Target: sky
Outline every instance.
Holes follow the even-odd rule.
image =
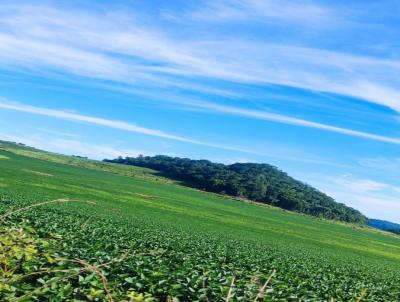
[[[397,0],[370,1],[366,0],[333,1],[323,0],[248,0],[150,1],[146,0],[86,1],[16,1],[2,0],[0,4],[0,139],[19,142],[45,150],[97,159],[156,154],[211,160],[228,164],[236,162],[258,162],[269,163],[371,217],[400,223],[400,5]]]

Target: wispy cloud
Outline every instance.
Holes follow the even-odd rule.
[[[400,217],[398,214],[400,211],[400,187],[374,180],[371,179],[361,178],[356,175],[348,174],[333,176],[320,175],[309,179],[309,183],[313,184],[326,193],[339,201],[356,208],[366,215],[371,218],[378,218],[400,223]]]
[[[203,146],[213,148],[267,157],[284,159],[288,160],[328,165],[337,165],[335,162],[324,160],[311,154],[307,154],[298,152],[296,154],[283,150],[276,149],[277,153],[249,149],[242,147],[202,141],[172,134],[159,130],[142,127],[125,121],[113,120],[85,115],[66,111],[32,106],[19,103],[11,102],[5,99],[0,99],[0,109],[10,110],[32,114],[45,116],[74,122],[84,123],[111,128],[146,135],[153,136],[175,141]]]
[[[15,135],[7,133],[0,133],[0,139],[21,143],[43,150],[68,155],[77,155],[99,160],[106,158],[115,158],[119,156],[137,156],[141,154],[146,155],[153,155],[155,154],[147,150],[139,150],[123,148],[117,148],[113,146],[105,144],[96,144],[84,142],[73,139],[51,138],[40,135],[38,135],[27,137],[23,135]]]
[[[55,152],[70,155],[76,155],[85,156],[94,159],[115,158],[119,156],[137,156],[141,154],[146,155],[155,155],[151,152],[146,150],[138,150],[122,148],[115,148],[114,146],[108,145],[89,144],[77,140],[65,139],[56,139],[44,144],[45,149],[49,149]]]
[[[57,136],[74,137],[78,137],[79,135],[71,133],[66,132],[58,131],[42,128],[37,128],[38,131],[41,132],[54,135]]]
[[[70,121],[86,123],[116,129],[147,135],[188,143],[209,147],[247,153],[262,155],[262,154],[255,151],[247,150],[243,148],[226,146],[212,143],[204,142],[193,139],[171,134],[158,130],[143,127],[123,121],[101,118],[64,111],[31,106],[18,103],[13,103],[2,101],[4,102],[0,102],[0,108],[10,110],[51,117]]]
[[[183,31],[179,38],[159,26],[146,27],[134,16],[121,12],[110,13],[67,10],[62,11],[53,7],[13,5],[0,6],[0,64],[5,67],[20,68],[37,72],[47,70],[54,72],[67,73],[103,80],[110,80],[134,85],[140,82],[150,85],[171,85],[188,84],[189,79],[195,77],[209,78],[240,83],[284,85],[304,89],[349,96],[387,107],[400,113],[400,81],[397,75],[400,73],[400,64],[399,60],[354,55],[309,47],[280,44],[258,40],[248,40],[238,37],[227,39],[217,33],[212,36],[193,35],[190,31]],[[289,8],[281,7],[273,1],[246,1],[254,10],[279,16],[289,16],[301,9],[318,16],[326,13],[310,4],[309,6],[293,5]],[[209,87],[210,91],[218,92],[217,87]]]
[[[285,21],[289,23],[297,23],[301,21],[302,25],[312,23],[312,24],[332,21],[331,9],[308,1],[267,0],[232,0],[228,1],[224,0],[216,0],[212,1],[206,1],[198,8],[192,9],[187,17],[205,21],[223,22],[230,21],[245,21],[247,20],[263,22],[280,21]]]
[[[355,193],[360,194],[373,192],[377,192],[385,190],[391,187],[390,185],[372,180],[368,179],[360,179],[355,177],[351,175],[343,175],[339,177],[331,177],[327,178],[332,182],[335,183],[341,187],[350,190]]]
[[[138,126],[134,124],[122,121],[106,119],[64,111],[26,105],[18,103],[12,103],[3,100],[0,104],[0,108],[10,110],[45,116],[76,122],[80,122],[102,126],[132,132],[179,141],[198,144],[207,144],[200,142],[194,140],[179,136],[163,132],[163,131]]]
[[[58,110],[31,106],[18,103],[13,103],[3,99],[3,102],[0,98],[0,108],[5,109],[52,117],[70,121],[81,122],[122,130],[179,141],[216,148],[253,154],[260,155],[266,155],[260,152],[248,150],[244,148],[223,145],[205,142],[193,139],[171,134],[158,130],[143,127],[123,121],[113,120],[74,113]],[[334,126],[310,121],[283,115],[276,114],[263,111],[251,110],[205,102],[197,102],[193,101],[184,104],[191,106],[212,111],[226,114],[242,116],[257,119],[292,125],[317,129],[371,140],[380,141],[393,144],[400,144],[400,138],[395,138],[364,132]]]
[[[255,110],[203,101],[187,97],[182,97],[178,95],[171,96],[167,94],[164,94],[161,99],[156,93],[150,91],[142,92],[134,91],[125,88],[108,86],[108,88],[129,94],[141,94],[147,97],[154,98],[158,101],[162,101],[173,104],[179,104],[179,110],[194,110],[209,114],[224,114],[262,120],[291,125],[316,129],[360,138],[388,143],[397,145],[400,144],[400,136],[394,137],[376,134],[368,132],[360,131],[348,128],[338,127],[333,125],[321,123],[285,115],[269,112],[265,110]],[[381,119],[382,115],[376,115],[376,119]],[[295,101],[292,96],[290,101]],[[354,113],[359,113],[359,111],[354,111]]]
[[[263,120],[286,124],[310,128],[318,129],[331,132],[343,134],[349,136],[384,142],[394,144],[400,144],[400,138],[396,138],[365,132],[345,128],[337,127],[332,125],[314,122],[312,121],[296,118],[284,115],[276,114],[263,111],[245,109],[237,107],[229,106],[206,102],[193,101],[185,103],[188,105],[199,108],[210,110],[214,112],[224,113],[225,114],[241,116],[250,118]]]
[[[358,161],[359,165],[363,166],[364,167],[376,169],[380,170],[384,170],[396,172],[400,171],[400,158],[388,158],[378,157],[376,158],[363,158]]]

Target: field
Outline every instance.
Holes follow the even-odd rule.
[[[256,301],[400,301],[400,237],[363,227],[341,224],[240,201],[187,188],[158,176],[151,170],[98,162],[41,152],[28,148],[2,143],[0,151],[0,283],[0,301]]]

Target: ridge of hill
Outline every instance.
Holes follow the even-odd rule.
[[[367,218],[358,211],[341,203],[336,202],[333,198],[307,184],[297,180],[275,167],[267,164],[249,163],[238,163],[226,165],[205,160],[194,160],[183,158],[158,155],[153,157],[147,156],[130,157],[113,159],[103,161],[108,162],[148,168],[159,171],[163,175],[182,182],[188,186],[211,192],[224,194],[235,197],[243,198],[293,211],[324,218],[359,224],[366,224]]]
[[[367,224],[369,225],[368,226],[372,227],[385,231],[400,235],[400,224],[395,223],[383,220],[375,219],[368,219]]]

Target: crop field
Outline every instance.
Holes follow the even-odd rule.
[[[336,223],[284,211],[279,209],[247,203],[181,186],[177,183],[158,176],[151,170],[46,153],[2,143],[0,153],[0,301],[251,301],[400,301],[400,237],[379,232],[368,228]]]

